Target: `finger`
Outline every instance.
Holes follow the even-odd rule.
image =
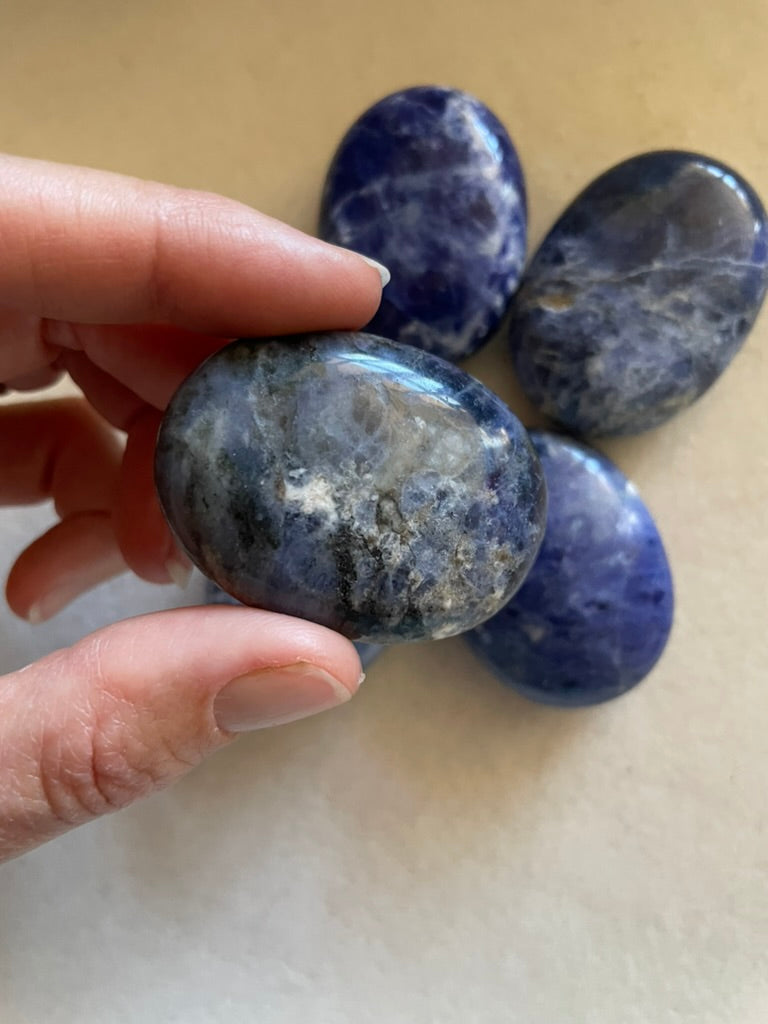
[[[239,608],[209,607],[160,613],[119,623],[0,680],[0,860],[12,857],[93,818],[119,808],[174,781],[239,732],[292,721],[345,702],[358,690],[361,666],[352,644],[325,628],[287,617]]]
[[[0,381],[4,382],[43,370],[56,360],[58,349],[44,340],[39,316],[26,310],[13,308],[8,309],[2,308],[0,312]]]
[[[3,469],[0,479],[0,505],[27,505],[53,498],[57,512],[62,518],[75,513],[94,510],[109,511],[113,505],[121,454],[121,446],[116,436],[81,399],[62,399],[53,401],[15,404],[0,407],[0,465]]]
[[[116,538],[125,561],[136,574],[150,582],[166,583],[172,580],[183,586],[190,573],[190,563],[177,547],[161,510],[154,485],[154,455],[156,439],[161,417],[159,412],[146,408],[132,424],[128,434],[113,514]]]
[[[107,382],[85,366],[82,360],[85,356],[92,367],[102,371],[140,399],[159,409],[164,409],[182,381],[208,357],[232,339],[192,333],[176,328],[160,326],[123,326],[76,324],[60,324],[56,329],[60,338],[66,332],[68,346],[59,358],[61,365],[74,368],[76,380],[100,411],[116,399],[121,410],[125,401]],[[115,422],[115,415],[109,415],[110,422]]]
[[[111,512],[115,499],[121,447],[114,435],[82,400],[64,400],[13,405],[0,409],[0,505],[28,505],[51,498],[62,521],[30,545],[17,560],[10,573],[5,591],[11,610],[32,622],[44,621],[84,591],[127,568],[114,535]]]
[[[55,320],[104,323],[165,322],[220,335],[289,333],[302,330],[359,326],[372,317],[381,296],[380,274],[359,256],[321,242],[232,200],[101,172],[6,156],[0,158],[2,265],[0,269],[0,304]]]
[[[131,389],[94,364],[83,351],[65,351],[60,355],[58,362],[84,394],[89,403],[106,421],[119,430],[127,431],[131,423],[144,410],[145,402]]]
[[[57,524],[31,544],[19,557],[10,572],[6,586],[6,600],[16,614],[33,624],[46,621],[87,590],[125,571],[127,567],[116,540],[110,514],[102,512],[90,512],[72,515]]]
[[[8,389],[18,391],[31,391],[40,390],[51,386],[58,382],[62,375],[62,371],[53,366],[46,367],[12,379],[5,382]]]

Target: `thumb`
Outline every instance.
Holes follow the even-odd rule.
[[[158,613],[121,622],[100,631],[17,672],[0,678],[0,861],[19,854],[71,828],[126,805],[174,781],[240,732],[295,720],[345,702],[358,690],[361,665],[352,644],[324,627],[272,613],[241,608],[205,607]]]

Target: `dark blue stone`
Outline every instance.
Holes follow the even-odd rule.
[[[548,523],[539,555],[519,592],[502,611],[467,636],[472,648],[488,662],[503,682],[528,697],[545,703],[569,706],[596,704],[624,693],[647,675],[665,648],[673,619],[673,588],[668,562],[656,525],[633,485],[602,454],[556,435],[534,432],[530,436],[540,457],[549,493]]]
[[[369,327],[372,332],[417,346],[451,360],[461,359],[479,347],[496,328],[520,277],[525,257],[527,216],[524,180],[519,160],[508,134],[493,113],[475,98],[457,90],[431,86],[411,88],[386,97],[363,114],[345,135],[330,166],[322,202],[320,232],[323,239],[358,251],[383,263],[392,273],[379,310]]]
[[[584,435],[632,434],[654,427],[694,402],[723,372],[743,342],[759,310],[768,284],[767,216],[756,193],[736,172],[709,158],[685,152],[665,151],[645,154],[626,161],[599,177],[566,209],[533,258],[512,306],[511,341],[516,368],[523,388],[536,406],[571,430]]]
[[[365,334],[336,333],[274,340],[242,339],[212,356],[179,388],[166,413],[157,442],[156,481],[162,507],[179,541],[202,572],[243,603],[317,621],[353,638],[376,644],[448,636],[470,628],[496,612],[519,586],[534,558],[543,533],[545,490],[538,460],[522,426],[497,397],[457,367],[422,351]]]
[[[242,604],[210,580],[206,580],[204,598],[206,604],[238,606],[242,606]],[[363,669],[367,670],[384,649],[381,645],[370,644],[355,642],[354,645],[358,653]]]

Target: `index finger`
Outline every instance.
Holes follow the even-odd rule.
[[[358,255],[320,241],[233,200],[94,170],[0,155],[0,237],[4,243],[0,261],[0,304],[45,318],[92,323],[167,323],[216,335],[267,334],[361,326],[371,318],[380,299],[381,279],[377,271]]]

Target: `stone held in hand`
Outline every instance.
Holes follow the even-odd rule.
[[[603,173],[574,200],[557,221],[531,261],[511,306],[510,339],[516,369],[523,389],[538,408],[572,432],[587,436],[634,434],[659,425],[696,400],[715,382],[740,348],[759,311],[768,283],[768,225],[762,203],[748,183],[733,170],[708,157],[681,151],[659,151],[636,156]]]
[[[240,602],[320,622],[356,640],[379,643],[451,636],[473,627],[504,606],[525,577],[541,542],[547,496],[539,462],[524,428],[498,397],[464,372],[434,355],[367,334],[341,332],[271,340],[241,339],[218,351],[188,378],[171,401],[161,426],[156,449],[156,484],[163,511],[180,543],[201,571]]]
[[[671,630],[673,611],[673,586],[667,557],[655,522],[634,487],[606,457],[574,441],[549,433],[531,432],[531,438],[541,460],[549,495],[547,526],[539,554],[524,584],[505,608],[466,636],[471,646],[507,686],[538,702],[567,706],[591,705],[616,697],[635,686],[649,673],[664,649]]]
[[[321,207],[320,235],[328,241],[360,252],[382,263],[392,272],[378,312],[367,328],[371,331],[454,360],[465,357],[482,345],[498,325],[522,273],[526,248],[527,213],[524,179],[518,155],[503,125],[483,103],[460,90],[424,85],[394,93],[372,106],[353,124],[338,147],[327,176]]]

